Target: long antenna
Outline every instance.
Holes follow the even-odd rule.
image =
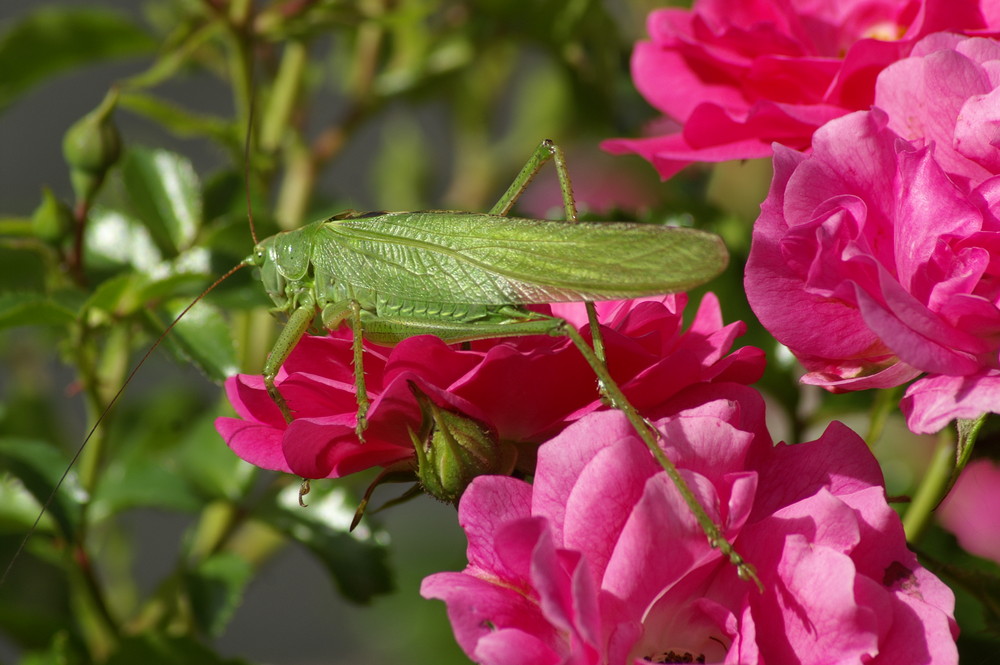
[[[145,362],[182,318],[199,302],[210,292],[236,272],[248,264],[241,262],[216,280],[199,295],[172,321],[152,344],[137,364],[133,368],[119,389],[98,417],[77,450],[53,489],[48,496],[29,530],[28,530],[0,578],[1,587],[35,530],[91,438],[114,406]]]
[[[255,246],[259,243],[255,231],[250,190],[250,184],[251,170],[250,165],[252,132],[254,121],[254,114],[256,102],[255,95],[251,94],[250,102],[248,111],[247,126],[244,145],[244,187],[247,212],[252,239]],[[251,91],[255,86],[253,79],[253,71],[251,66]]]

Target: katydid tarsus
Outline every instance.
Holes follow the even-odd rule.
[[[696,230],[644,224],[579,222],[571,185],[562,151],[548,140],[542,142],[500,200],[485,214],[444,211],[389,213],[347,213],[262,240],[245,262],[259,268],[266,291],[288,319],[264,366],[265,387],[288,423],[295,418],[275,383],[278,370],[318,316],[323,328],[333,330],[347,322],[353,332],[353,355],[357,400],[357,435],[363,437],[369,403],[364,379],[362,339],[388,346],[412,336],[431,333],[449,343],[525,335],[568,336],[589,364],[611,405],[622,411],[675,484],[711,542],[739,568],[740,576],[757,581],[753,570],[724,537],[656,441],[656,435],[623,394],[607,370],[592,302],[675,292],[704,283],[719,274],[727,263],[727,252],[718,236]],[[565,221],[525,219],[506,216],[533,178],[548,161],[554,161],[565,209]],[[587,301],[594,348],[587,344],[576,328],[560,318],[533,313],[525,304]]]
[[[486,213],[439,211],[392,213],[346,213],[263,239],[238,267],[255,266],[277,311],[289,317],[265,362],[264,379],[267,391],[288,423],[295,419],[275,382],[278,372],[300,338],[316,324],[331,331],[347,323],[353,332],[353,357],[357,399],[357,435],[363,438],[369,401],[365,385],[362,340],[389,346],[414,335],[432,334],[449,343],[516,336],[544,335],[569,337],[592,369],[602,393],[614,408],[620,409],[675,484],[711,543],[737,566],[740,576],[760,584],[751,566],[734,550],[657,443],[657,434],[629,402],[606,369],[593,301],[621,299],[682,291],[712,279],[723,270],[729,258],[719,237],[698,230],[647,224],[578,221],[575,202],[562,151],[550,141],[543,141],[499,201]],[[563,199],[566,221],[525,219],[506,216],[534,177],[549,160],[554,162]],[[574,326],[561,319],[532,312],[526,304],[586,301],[594,347],[588,344]],[[300,493],[309,491],[306,479]]]

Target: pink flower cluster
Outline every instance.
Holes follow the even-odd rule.
[[[851,111],[867,109],[873,101],[875,77],[887,66],[905,56],[922,37],[942,30],[974,35],[1000,25],[1000,8],[993,2],[974,0],[841,0],[834,2],[755,0],[696,0],[691,10],[665,9],[651,12],[647,25],[650,41],[637,44],[632,57],[633,82],[646,99],[665,116],[648,138],[607,140],[602,147],[613,153],[637,153],[651,162],[665,179],[692,162],[713,162],[770,156],[772,141],[797,149],[807,149],[816,128]]]
[[[430,335],[410,338],[390,349],[366,344],[364,360],[367,390],[372,401],[364,444],[355,435],[356,402],[350,333],[341,330],[324,337],[304,336],[283,366],[276,383],[296,418],[287,426],[265,390],[261,376],[239,375],[228,380],[225,388],[239,418],[219,418],[215,426],[238,456],[256,465],[309,478],[340,477],[375,466],[408,465],[415,455],[409,431],[419,431],[422,415],[408,383],[413,383],[440,406],[487,424],[502,441],[519,447],[521,469],[530,474],[535,448],[574,421],[602,407],[594,373],[569,339],[544,336],[487,340],[472,343],[469,351],[450,346]],[[745,327],[742,323],[723,325],[718,300],[710,293],[702,302],[688,330],[682,329],[685,294],[597,304],[610,370],[627,396],[641,411],[655,407],[695,384],[723,381],[751,384],[761,376],[764,366],[763,352],[750,346],[728,351]],[[569,321],[589,336],[583,304],[554,305],[546,310]]]
[[[717,384],[692,388],[675,405],[677,412],[654,420],[665,451],[732,542],[754,565],[765,590],[737,578],[736,568],[711,547],[675,487],[619,412],[593,412],[541,446],[533,485],[509,477],[480,476],[461,498],[459,519],[468,536],[468,567],[461,573],[439,573],[424,579],[422,595],[445,600],[458,642],[473,661],[485,665],[709,663],[862,663],[907,665],[957,663],[952,592],[919,564],[905,545],[900,520],[885,500],[880,469],[861,438],[836,422],[816,441],[793,446],[773,445],[765,427],[763,403],[758,393],[744,386]]]
[[[797,356],[809,372],[803,380],[835,391],[897,386],[925,374],[909,387],[902,404],[910,430],[920,433],[936,432],[952,420],[1000,411],[1000,180],[1000,42],[938,33],[915,45],[912,56],[887,68],[878,78],[874,108],[832,121],[814,134],[811,155],[776,147],[772,187],[755,227],[744,281],[748,298],[761,323]]]

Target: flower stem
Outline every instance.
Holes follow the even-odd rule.
[[[919,541],[930,521],[933,511],[946,493],[956,466],[956,442],[953,433],[946,428],[940,433],[931,461],[913,498],[902,519],[905,534],[908,542],[915,543]]]

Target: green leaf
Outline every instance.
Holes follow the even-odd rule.
[[[152,507],[193,513],[203,507],[201,500],[192,491],[185,478],[179,475],[171,465],[153,456],[146,457],[133,454],[126,458],[115,460],[103,475],[93,497],[92,512],[98,518],[139,507]]]
[[[158,45],[153,38],[119,13],[107,9],[42,7],[28,14],[9,28],[0,38],[0,112],[32,86],[59,72],[102,60],[152,53]]]
[[[310,495],[309,510],[303,510],[298,504],[298,487],[289,487],[280,495],[277,503],[256,515],[262,520],[306,546],[327,570],[343,595],[354,602],[365,603],[377,595],[392,591],[394,586],[392,573],[387,563],[387,552],[377,536],[368,532],[363,526],[350,533],[348,529],[358,501],[340,487],[328,491],[318,487]]]
[[[95,326],[108,323],[116,317],[129,315],[133,313],[141,306],[142,302],[140,295],[147,282],[143,275],[132,272],[117,275],[100,283],[80,310],[86,314],[88,325]]]
[[[0,328],[31,325],[44,325],[62,327],[70,325],[75,319],[75,314],[69,309],[58,304],[49,298],[38,294],[30,293],[7,293],[0,295]]]
[[[202,300],[194,305],[176,325],[167,339],[168,346],[192,362],[213,381],[219,382],[240,371],[230,326],[220,309]],[[175,300],[168,304],[167,310],[172,321],[190,304],[190,300]]]
[[[48,502],[70,460],[54,446],[44,441],[3,436],[0,440],[0,468],[20,480],[40,506]],[[64,536],[73,540],[81,515],[80,503],[85,493],[80,486],[75,472],[71,469],[45,511],[55,520]]]
[[[199,180],[190,161],[182,155],[159,149],[133,148],[127,153],[122,168],[123,181],[128,195],[142,223],[148,228],[157,244],[166,255],[175,256],[193,242],[202,223],[202,202]]]
[[[238,136],[231,123],[219,117],[195,113],[172,103],[147,94],[137,93],[122,93],[118,100],[120,106],[152,119],[176,135],[182,137],[207,137],[231,148],[236,148],[243,139]]]
[[[183,439],[175,457],[184,475],[206,499],[221,499],[237,502],[246,494],[256,476],[257,468],[242,460],[226,446],[215,427],[216,417],[235,415],[225,398],[220,398],[219,408],[204,414],[190,429]]]
[[[85,234],[85,263],[90,270],[99,271],[119,270],[124,267],[132,267],[142,272],[148,273],[154,270],[162,261],[162,256],[148,229],[138,220],[120,211],[96,206],[90,213]]]
[[[214,637],[221,635],[240,603],[246,586],[253,577],[254,569],[248,561],[233,553],[222,553],[213,556],[201,562],[198,568],[185,574],[185,583],[197,623],[203,632]]]

